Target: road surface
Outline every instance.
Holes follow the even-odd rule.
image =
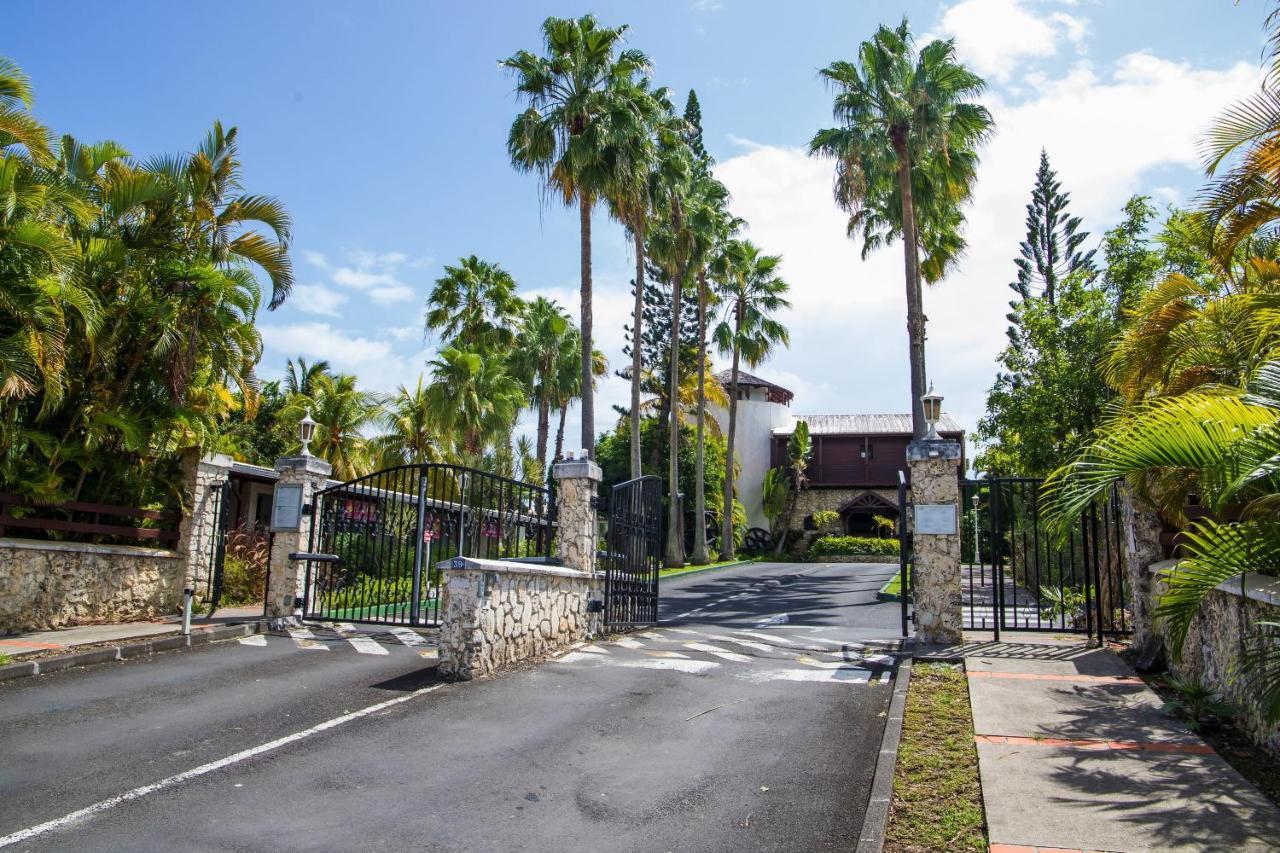
[[[856,845],[887,708],[892,660],[864,642],[897,638],[897,606],[875,603],[875,592],[894,569],[890,565],[757,564],[665,581],[661,624],[654,629],[600,642],[535,667],[463,685],[435,681],[432,651],[405,631],[311,629],[311,636],[274,635],[0,684],[0,848],[37,851],[90,850],[769,851],[844,850]]]

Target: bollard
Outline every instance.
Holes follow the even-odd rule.
[[[184,601],[183,604],[182,629],[182,635],[189,635],[191,631],[191,624],[194,592],[193,588],[188,587],[183,590]]]

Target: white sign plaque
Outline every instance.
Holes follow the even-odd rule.
[[[271,526],[271,531],[299,531],[302,507],[302,484],[278,484],[274,487]]]
[[[914,506],[914,533],[929,535],[954,535],[958,533],[956,508],[954,504],[931,505],[919,504]]]

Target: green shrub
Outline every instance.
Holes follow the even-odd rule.
[[[234,529],[227,534],[220,606],[227,607],[243,606],[262,603],[265,597],[269,560],[269,535],[263,531],[252,529]]]
[[[839,521],[839,515],[836,511],[830,510],[819,510],[812,513],[812,519],[816,527],[820,530]]]
[[[842,555],[841,556],[892,556],[899,554],[899,543],[897,539],[884,539],[869,537],[845,536],[825,536],[816,540],[810,548],[809,555],[813,557]]]

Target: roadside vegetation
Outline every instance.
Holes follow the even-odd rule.
[[[893,793],[884,848],[889,853],[920,853],[943,850],[982,853],[988,849],[975,742],[965,673],[961,665],[920,663],[913,668],[904,717],[904,727],[895,772]]]

